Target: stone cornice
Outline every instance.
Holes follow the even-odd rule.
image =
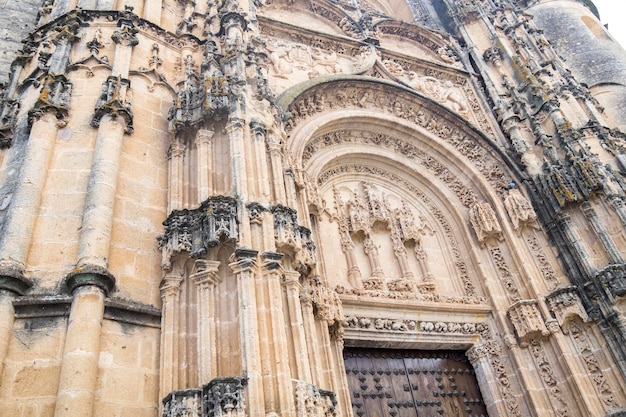
[[[55,296],[45,295],[34,296],[18,297],[13,302],[15,313],[17,319],[34,319],[58,317],[69,317],[70,310],[72,301],[72,297],[64,295],[57,295]],[[147,327],[160,328],[161,310],[155,307],[123,299],[107,299],[105,302],[104,318],[113,321]]]

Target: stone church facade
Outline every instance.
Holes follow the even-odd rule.
[[[211,417],[626,416],[626,54],[600,23],[590,0],[8,0],[0,3],[0,377],[0,415],[10,417],[184,417]]]

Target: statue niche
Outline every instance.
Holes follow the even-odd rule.
[[[351,187],[332,188],[335,210],[334,219],[337,223],[340,235],[341,249],[344,254],[347,267],[347,282],[355,289],[367,291],[432,294],[437,290],[435,278],[430,269],[428,256],[424,246],[424,237],[434,235],[433,229],[428,225],[424,216],[416,215],[406,200],[393,195],[386,195],[369,182],[360,182]]]

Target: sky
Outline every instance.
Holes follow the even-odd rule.
[[[592,0],[598,9],[602,23],[609,25],[609,31],[624,48],[626,48],[626,24],[625,20],[626,16],[626,1],[622,0]]]

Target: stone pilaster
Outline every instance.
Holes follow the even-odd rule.
[[[258,328],[257,297],[254,283],[257,263],[256,259],[258,251],[247,249],[237,249],[233,256],[233,261],[229,266],[235,275],[237,280],[238,298],[240,341],[242,348],[242,361],[243,369],[248,379],[248,405],[250,412],[250,417],[264,417],[265,405],[263,395],[263,378],[261,370],[261,354],[258,337],[259,332]]]
[[[289,357],[288,340],[286,330],[285,317],[283,311],[283,295],[280,280],[283,271],[280,262],[283,256],[281,253],[269,252],[262,253],[264,271],[266,276],[266,287],[267,295],[266,300],[270,301],[266,308],[269,312],[269,330],[266,335],[275,365],[275,369],[272,369],[272,377],[276,382],[276,391],[278,399],[278,403],[274,410],[265,410],[276,412],[280,415],[288,415],[295,412],[295,408],[292,391],[291,376],[289,361],[279,359]]]
[[[167,275],[163,280],[160,287],[162,303],[161,332],[160,361],[160,379],[159,398],[162,398],[172,391],[178,389],[178,358],[179,314],[179,298],[181,289],[182,277],[174,275]]]
[[[215,133],[214,131],[203,129],[199,129],[196,134],[195,141],[197,152],[197,178],[198,202],[205,201],[213,192],[213,183],[212,179],[213,171],[213,157],[212,153],[213,149],[213,137]],[[172,168],[177,169],[173,165]],[[174,160],[171,164],[174,165]]]
[[[214,261],[198,260],[196,263],[196,272],[189,277],[196,283],[197,293],[198,313],[197,313],[199,373],[200,385],[207,383],[212,379],[216,377],[217,355],[217,351],[216,340],[217,336],[216,327],[216,311],[217,299],[216,286],[222,281],[219,272],[220,261]]]
[[[296,370],[295,374],[297,379],[307,381],[311,381],[311,370],[309,364],[309,356],[306,335],[304,331],[304,322],[301,303],[300,302],[300,294],[302,290],[302,286],[299,281],[300,274],[295,271],[284,271],[283,285],[287,293],[288,313],[291,329],[293,348],[295,355]]]

